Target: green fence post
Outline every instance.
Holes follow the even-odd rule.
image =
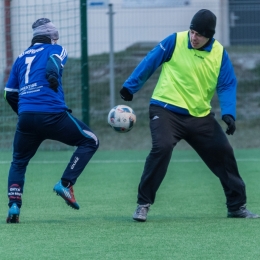
[[[82,93],[82,119],[88,126],[89,124],[89,87],[88,66],[88,61],[87,30],[87,0],[80,0],[80,13],[81,21],[80,19],[81,25],[81,73]]]

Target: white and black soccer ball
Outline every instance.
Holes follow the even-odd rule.
[[[132,129],[136,122],[136,116],[134,111],[131,107],[124,105],[118,105],[113,108],[110,111],[108,115],[108,123],[116,132],[120,133],[124,133],[128,132]]]

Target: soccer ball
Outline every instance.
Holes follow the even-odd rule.
[[[128,106],[124,105],[118,105],[111,109],[108,115],[108,123],[116,132],[121,133],[125,133],[130,131],[133,127],[136,122],[136,116],[132,108]]]

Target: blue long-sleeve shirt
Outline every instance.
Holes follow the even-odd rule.
[[[170,60],[174,52],[176,41],[176,32],[175,34],[170,35],[158,44],[155,48],[151,50],[135,69],[128,79],[124,82],[123,87],[127,88],[132,95],[142,88],[145,83],[160,65]],[[220,105],[221,111],[221,115],[227,114],[232,115],[235,120],[236,116],[236,92],[237,82],[233,67],[228,55],[224,48],[220,71],[216,88]],[[175,112],[179,113],[188,114],[188,111],[184,109],[172,106],[166,106]],[[206,51],[210,52],[215,39],[212,38],[211,42],[204,47],[201,51]],[[164,106],[163,102],[151,99],[151,104],[155,104]],[[190,42],[189,40],[187,48],[192,49]]]

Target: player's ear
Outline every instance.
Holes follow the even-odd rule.
[[[51,39],[51,44],[53,45],[57,44],[57,41],[59,40],[55,40]]]

